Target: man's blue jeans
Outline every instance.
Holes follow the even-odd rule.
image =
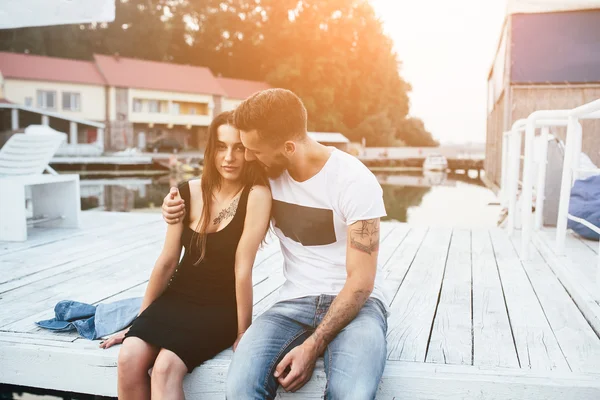
[[[275,399],[278,383],[273,374],[277,365],[289,351],[306,340],[320,323],[327,312],[335,296],[323,295],[315,297],[307,297],[279,302],[256,319],[242,338],[233,357],[227,380],[227,400]],[[328,346],[324,354],[324,364],[328,382],[325,393],[325,399],[330,400],[374,399],[385,365],[387,352],[386,347],[387,317],[383,304],[378,300],[370,298],[353,321],[342,330]]]

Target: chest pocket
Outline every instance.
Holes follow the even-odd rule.
[[[333,218],[333,211],[328,209],[307,207],[275,200],[273,200],[273,216],[275,220],[275,227],[281,230],[285,236],[305,246],[315,246],[332,244],[336,242],[336,237]]]

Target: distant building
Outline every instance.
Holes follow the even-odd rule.
[[[219,77],[216,79],[225,92],[225,96],[222,101],[222,111],[229,111],[234,109],[246,98],[259,91],[271,88],[267,83],[258,81],[253,81]]]
[[[501,178],[502,133],[510,129],[516,120],[526,117],[534,111],[542,109],[569,109],[600,98],[600,0],[549,1],[545,0],[509,0],[507,16],[504,23],[495,59],[488,78],[487,138],[485,168],[487,178],[498,186]],[[584,121],[583,149],[596,165],[600,164],[600,121]],[[565,130],[552,128],[552,132],[564,140]]]
[[[340,133],[332,132],[308,132],[309,137],[318,142],[324,145],[328,146],[332,146],[347,152],[350,141],[347,137]]]
[[[170,137],[176,139],[186,147],[200,148],[206,140],[206,133],[214,114],[215,104],[226,94],[208,68],[142,60],[113,56],[94,55],[94,58],[99,71],[105,79],[108,117],[108,140],[107,147],[115,149],[131,147],[141,147],[163,137]]]
[[[13,103],[15,107],[2,109],[0,131],[11,133],[14,127],[23,128],[31,124],[40,124],[43,113],[50,115],[59,115],[66,118],[47,118],[48,123],[54,128],[70,135],[69,143],[92,144],[98,140],[98,123],[95,127],[84,122],[103,122],[107,119],[106,108],[105,82],[93,62],[55,58],[41,56],[0,52],[0,91],[5,103]],[[69,120],[83,122],[72,127]],[[38,110],[39,112],[26,111],[27,108]],[[2,143],[9,137],[3,134]],[[13,122],[15,115],[18,120]]]
[[[216,78],[208,68],[134,59],[116,56],[94,55],[94,61],[83,61],[31,55],[0,52],[0,99],[23,106],[49,113],[55,113],[73,119],[106,123],[103,139],[103,149],[114,151],[132,147],[142,148],[160,138],[176,139],[184,148],[204,149],[207,137],[207,130],[215,114],[225,110],[231,110],[252,93],[270,87],[266,83],[226,78]],[[84,144],[94,143],[97,138],[97,127],[80,125],[76,129],[77,143]],[[50,117],[49,124],[55,129],[65,132],[73,131],[68,121]],[[31,121],[22,118],[28,113],[22,111],[20,129],[32,123],[39,124],[40,115],[33,116]],[[0,131],[10,131],[10,111],[5,111],[0,119],[9,121],[0,125]]]

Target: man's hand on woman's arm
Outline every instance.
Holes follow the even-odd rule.
[[[182,220],[185,215],[185,203],[183,199],[178,195],[178,188],[172,187],[170,190],[169,194],[166,195],[163,201],[162,208],[162,215],[164,220],[169,224],[175,224]]]

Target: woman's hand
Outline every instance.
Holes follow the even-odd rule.
[[[106,340],[100,342],[100,343],[99,347],[102,348],[107,349],[112,346],[115,345],[120,344],[123,342],[125,335],[129,330],[131,328],[127,328],[115,334]]]
[[[233,350],[235,353],[238,344],[242,337],[245,332],[240,332],[242,333],[238,333],[238,335],[233,345]]]

